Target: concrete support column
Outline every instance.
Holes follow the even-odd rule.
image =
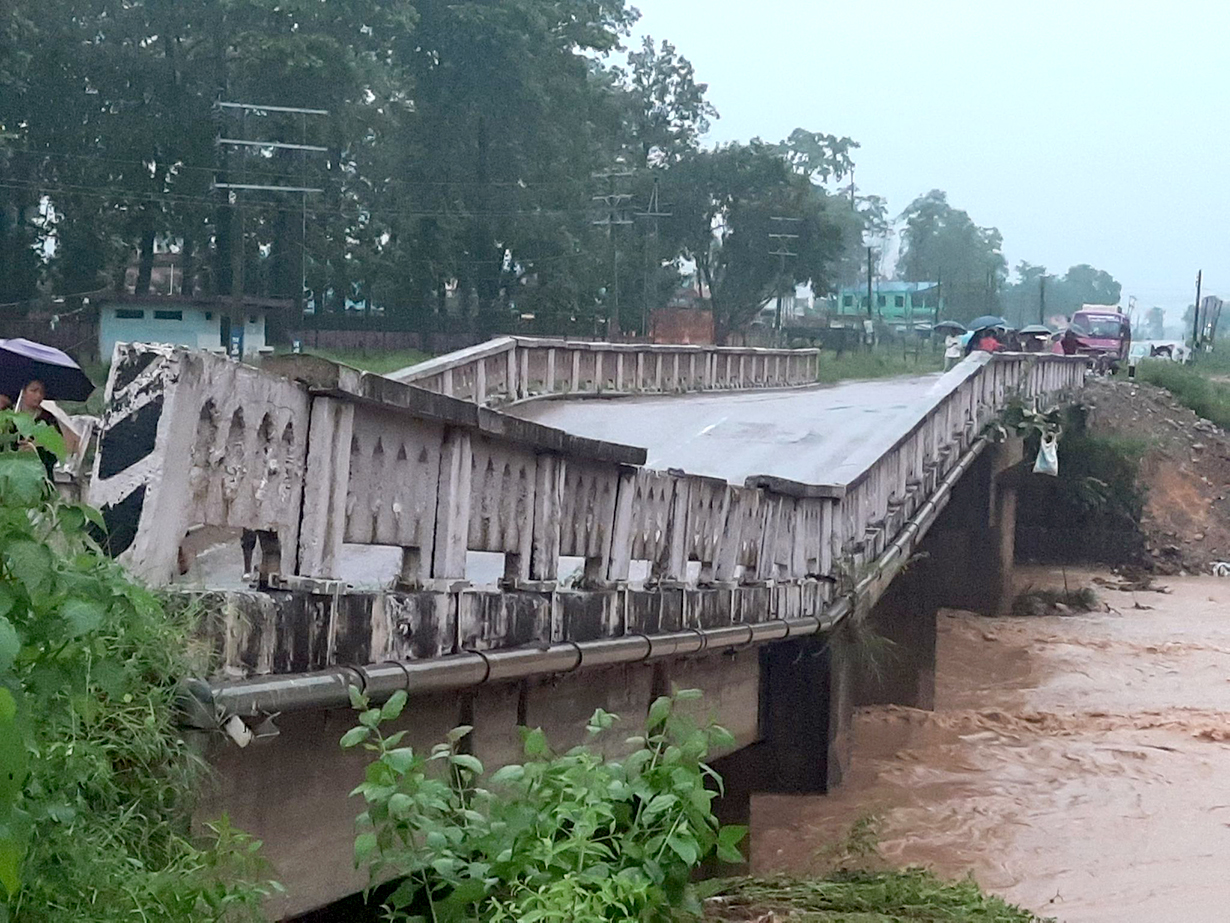
[[[1023,439],[1011,437],[1004,442],[990,446],[955,487],[948,504],[919,550],[927,556],[921,564],[940,589],[940,605],[992,615],[1002,612],[1011,605],[1016,505],[1016,489],[1013,470],[1023,461]]]
[[[859,705],[891,704],[930,710],[934,708],[937,630],[936,619],[943,596],[943,588],[936,569],[928,567],[928,560],[924,558],[915,562],[897,576],[867,617],[870,634],[862,641],[863,649],[859,654],[855,701]]]
[[[760,740],[712,764],[724,781],[724,795],[713,803],[715,812],[723,824],[750,824],[752,797],[756,793],[795,794],[821,794],[839,786],[849,767],[853,717],[853,665],[849,643],[844,633],[766,646],[760,652]],[[720,863],[705,870],[710,873],[730,874],[738,869]],[[745,841],[744,852],[746,856],[751,842]]]

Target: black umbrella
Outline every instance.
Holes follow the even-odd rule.
[[[1000,328],[1011,329],[1009,324],[1003,317],[987,315],[975,319],[969,324],[969,329],[975,330],[991,328]]]
[[[34,379],[43,382],[46,390],[46,398],[59,401],[85,401],[96,388],[77,363],[65,353],[60,350],[21,338],[0,339],[0,393],[5,393],[15,402],[24,386]]]
[[[1034,335],[1049,336],[1052,332],[1049,328],[1043,325],[1030,325],[1020,329],[1019,333],[1023,335]]]
[[[944,320],[934,325],[933,330],[938,331],[951,331],[958,334],[966,332],[967,328],[962,324],[954,320]]]

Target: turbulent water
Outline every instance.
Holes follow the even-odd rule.
[[[857,717],[852,772],[845,787],[827,797],[761,797],[755,801],[753,862],[757,872],[819,868],[826,850],[868,814],[878,817],[879,852],[894,864],[923,864],[948,877],[972,873],[982,886],[1018,904],[1070,923],[1135,920],[1157,923],[1222,923],[1230,919],[1230,579],[1169,578],[1170,594],[1099,591],[1113,611],[1080,616],[988,619],[954,611],[940,613],[936,711],[889,708],[863,709]],[[1025,575],[1040,586],[1062,578],[1049,572]],[[1068,574],[1074,584],[1091,575]]]

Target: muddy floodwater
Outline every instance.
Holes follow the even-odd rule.
[[[861,818],[878,816],[880,853],[895,865],[919,864],[951,878],[971,873],[983,887],[1015,903],[1070,923],[1135,920],[1153,923],[1223,923],[1230,920],[1230,579],[1192,577],[1163,579],[1171,594],[1098,591],[1114,611],[1061,617],[987,619],[964,613],[940,613],[936,711],[931,712],[892,707],[861,710],[857,717],[852,772],[845,787],[826,797],[762,796],[754,804],[753,862],[757,872],[819,869],[823,854]],[[1060,574],[1047,571],[1021,575],[1036,586],[1062,584]],[[1091,575],[1068,571],[1072,584],[1088,584]]]

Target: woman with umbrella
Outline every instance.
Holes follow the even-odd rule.
[[[71,429],[64,431],[56,417],[42,404],[46,399],[80,401],[88,398],[95,387],[76,362],[60,350],[20,338],[0,340],[0,410],[8,403],[15,404],[16,411],[31,413],[38,422],[46,423],[62,434],[70,454],[78,449],[78,439]],[[50,477],[54,474],[55,456],[41,447],[37,449]]]

